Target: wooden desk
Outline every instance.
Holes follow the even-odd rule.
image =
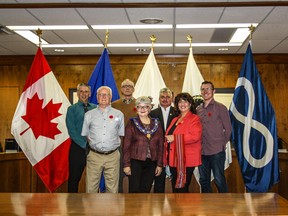
[[[279,215],[288,215],[288,201],[282,197],[274,193],[242,194],[200,194],[196,193],[184,194],[89,194],[81,193],[77,194],[59,193],[0,193],[0,215],[92,215],[107,215],[111,216],[116,215],[189,215]]]
[[[0,192],[20,192],[39,193],[48,192],[43,183],[38,176],[23,153],[0,153]],[[234,150],[232,151],[233,161],[229,168],[225,172],[226,177],[228,185],[228,191],[231,193],[245,193],[245,188],[236,155]],[[288,153],[279,153],[280,183],[273,185],[269,192],[277,193],[288,200],[288,188],[287,184],[288,180]],[[200,191],[199,185],[193,176],[190,186],[189,191],[193,193],[199,193]],[[85,173],[84,173],[80,182],[79,188],[79,192],[85,192]],[[56,192],[60,193],[64,192],[65,194],[67,191],[67,181],[62,186],[58,188]],[[168,193],[172,193],[171,184],[167,179],[166,187],[165,191]],[[124,180],[124,191],[127,192],[128,182],[127,176]],[[214,193],[216,190],[215,184],[212,184]]]

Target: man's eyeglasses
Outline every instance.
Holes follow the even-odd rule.
[[[136,106],[137,110],[143,110],[141,109],[147,110],[151,107],[149,106]]]
[[[133,88],[133,86],[131,85],[123,85],[122,88]]]
[[[109,94],[99,93],[101,94],[96,94],[100,97],[109,97],[111,95]]]
[[[167,100],[172,98],[169,96],[160,96],[161,101],[162,100],[167,99]]]

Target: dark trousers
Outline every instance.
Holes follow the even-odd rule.
[[[189,188],[191,181],[194,169],[196,168],[194,167],[186,167],[186,183],[184,187],[182,188],[175,188],[177,177],[177,168],[175,167],[170,167],[170,171],[172,175],[172,181],[171,179],[172,189],[173,193],[189,193]]]
[[[164,193],[165,191],[165,186],[166,176],[165,167],[163,167],[161,174],[159,176],[155,176],[154,181],[154,193]]]
[[[123,155],[122,146],[119,147],[120,157],[120,163],[119,178],[118,193],[123,193],[123,180],[125,175],[123,169]]]
[[[210,193],[212,192],[211,181],[211,170],[212,170],[214,177],[214,181],[218,190],[219,193],[224,193],[228,192],[228,189],[225,176],[224,173],[224,169],[226,156],[225,151],[223,151],[213,155],[202,155],[202,164],[199,168],[200,178],[201,192],[204,193]]]
[[[73,141],[71,139],[71,144],[69,154],[69,169],[68,188],[68,192],[71,193],[77,193],[78,191],[78,186],[81,179],[82,174],[86,165],[86,150],[82,148]]]
[[[149,193],[151,189],[155,174],[156,164],[156,162],[152,161],[150,160],[152,159],[146,159],[146,161],[135,160],[131,159],[131,174],[132,175],[128,176],[129,180],[129,193]]]

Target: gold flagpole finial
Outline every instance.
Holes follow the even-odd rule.
[[[256,27],[251,24],[251,26],[249,26],[250,36],[250,40],[252,40],[252,35],[255,30]]]
[[[107,48],[108,41],[109,35],[109,31],[107,28],[106,33],[105,39],[105,43],[104,47]]]
[[[187,35],[187,39],[189,43],[189,46],[191,49],[192,45],[192,36],[191,35]]]
[[[152,43],[152,51],[154,47],[154,45],[155,41],[156,43],[156,39],[155,35],[151,35],[153,36],[150,36],[150,39]]]
[[[36,31],[36,33],[39,38],[39,46],[42,50],[41,44],[42,44],[41,36],[42,38],[42,31],[39,27]]]

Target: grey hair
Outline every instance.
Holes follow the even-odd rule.
[[[83,86],[90,88],[89,89],[89,91],[91,91],[91,87],[86,83],[79,83],[77,86],[77,91],[79,91],[80,87]]]
[[[108,90],[111,97],[112,97],[112,89],[110,87],[106,86],[102,86],[97,89],[97,94],[98,94],[100,90],[105,89],[107,89]]]
[[[127,84],[128,85],[130,85],[134,87],[134,83],[129,79],[125,79],[121,84],[121,87]]]
[[[136,106],[140,104],[141,103],[147,104],[148,105],[152,107],[152,103],[151,105],[152,101],[151,98],[150,98],[146,96],[140,96],[142,97],[138,97],[135,102],[135,104]]]

